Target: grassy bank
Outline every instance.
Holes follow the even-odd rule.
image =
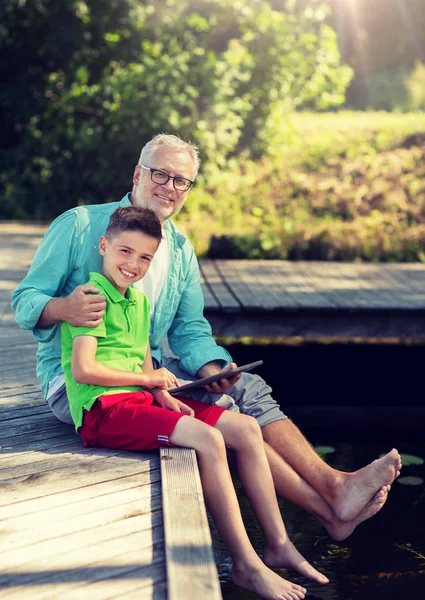
[[[211,172],[193,190],[189,201],[177,219],[180,227],[187,232],[200,255],[227,258],[275,258],[331,260],[402,261],[425,261],[425,114],[406,114],[342,112],[329,114],[298,114],[281,123],[271,135],[269,156],[255,163],[239,156],[226,172]]]

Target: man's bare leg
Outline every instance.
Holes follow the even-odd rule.
[[[270,423],[262,428],[263,438],[326,502],[339,520],[344,521],[353,521],[381,488],[391,484],[398,475],[401,467],[400,454],[394,449],[382,458],[353,473],[346,473],[333,469],[320,458],[291,420],[283,419]],[[275,483],[279,488],[284,486],[284,480],[281,484],[275,479]]]
[[[222,434],[216,429],[185,415],[178,422],[169,440],[176,445],[194,447],[197,453],[203,490],[206,502],[219,532],[228,549],[233,561],[233,572],[232,577],[236,585],[252,591],[267,600],[295,600],[305,598],[306,589],[284,579],[267,567],[261,560],[252,546],[245,529],[230,473],[228,467],[225,446]]]
[[[332,538],[339,541],[347,538],[359,524],[375,515],[383,506],[386,502],[390,486],[382,487],[354,520],[344,522],[338,519],[333,511],[327,503],[309,484],[284,461],[270,445],[265,442],[264,444],[277,494],[299,506],[316,517],[326,529]]]

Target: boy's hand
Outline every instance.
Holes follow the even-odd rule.
[[[153,392],[156,400],[161,407],[166,409],[171,410],[182,413],[188,416],[194,416],[194,412],[192,408],[185,404],[181,401],[175,398],[165,390],[159,390]]]
[[[193,417],[194,415],[195,414],[193,409],[183,402],[179,400],[177,400],[178,403],[180,408],[180,412],[188,416],[189,416]]]
[[[143,374],[142,385],[148,388],[159,388],[165,390],[169,388],[179,386],[178,381],[174,374],[169,371],[165,368],[161,368]]]

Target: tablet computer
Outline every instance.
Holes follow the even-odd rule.
[[[202,378],[186,384],[184,384],[178,387],[169,388],[167,391],[171,394],[179,394],[187,390],[189,390],[207,385],[210,383],[223,379],[228,379],[239,373],[252,370],[259,366],[263,364],[262,360],[257,361],[240,366],[235,369],[226,371],[222,371],[213,375]]]

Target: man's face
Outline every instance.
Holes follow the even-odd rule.
[[[155,213],[162,224],[180,210],[186,200],[188,193],[176,190],[171,179],[165,184],[154,183],[151,179],[151,172],[136,165],[133,180],[132,201],[133,205],[150,209]],[[146,160],[146,166],[163,171],[172,176],[179,176],[193,181],[194,164],[191,155],[185,150],[177,150],[163,146],[158,148],[152,153],[151,158]]]
[[[129,286],[143,278],[150,265],[154,255],[159,245],[159,241],[152,237],[139,231],[124,231],[108,239],[103,235],[100,240],[99,247],[100,254],[104,257],[102,273],[118,291],[124,295]]]

